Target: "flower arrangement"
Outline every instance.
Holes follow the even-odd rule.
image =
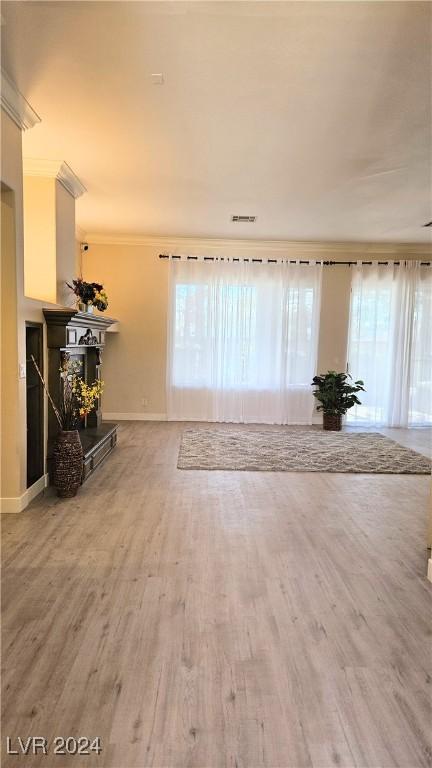
[[[65,355],[60,371],[62,382],[62,398],[59,407],[56,406],[50,394],[37,364],[32,355],[32,360],[46,392],[57,419],[61,431],[70,431],[76,429],[80,418],[84,418],[94,409],[96,402],[103,392],[104,381],[97,380],[88,385],[79,374],[81,367],[81,362],[70,359],[69,355]]]
[[[72,284],[66,283],[76,296],[78,302],[88,306],[88,305],[95,306],[98,310],[102,312],[106,310],[108,306],[108,298],[103,286],[104,285],[94,282],[90,283],[85,281],[81,278],[72,280]]]
[[[98,380],[89,385],[80,377],[76,375],[73,386],[73,392],[79,404],[79,414],[82,419],[94,409],[96,399],[97,401],[103,392],[103,382]]]

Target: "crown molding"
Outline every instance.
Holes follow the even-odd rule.
[[[36,124],[42,121],[41,119],[22,95],[15,84],[6,73],[2,69],[1,74],[1,106],[9,116],[21,130],[25,130],[31,128]]]
[[[63,186],[75,199],[81,196],[87,191],[86,188],[67,163],[63,162],[56,177]]]
[[[85,187],[67,163],[63,161],[33,158],[23,158],[23,172],[25,176],[36,176],[57,179],[62,185],[75,199],[79,197],[87,191]]]
[[[316,241],[260,240],[170,237],[138,235],[120,235],[96,233],[87,233],[86,237],[88,242],[95,245],[121,245],[153,247],[182,255],[194,250],[228,249],[238,251],[245,250],[270,253],[281,253],[298,257],[302,254],[330,254],[334,257],[352,257],[363,258],[367,256],[400,257],[432,256],[432,244],[424,243],[345,242],[337,241],[320,242]]]

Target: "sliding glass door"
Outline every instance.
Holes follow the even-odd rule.
[[[365,381],[366,393],[362,393],[362,404],[348,413],[348,421],[357,423],[396,426],[432,424],[432,335],[431,330],[432,298],[431,269],[413,261],[397,265],[390,263],[386,265],[359,265],[353,268],[348,357],[350,372],[355,379],[360,378]]]
[[[432,280],[431,269],[424,268],[420,275],[420,279],[416,288],[413,323],[413,335],[410,390],[410,422],[414,424],[432,424],[432,303]]]
[[[171,277],[167,395],[169,419],[275,423],[312,423],[313,401],[310,384],[315,371],[317,353],[321,272],[321,266],[281,263],[255,263],[251,261],[194,261],[178,260],[170,263]]]

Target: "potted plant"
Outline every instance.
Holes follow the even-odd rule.
[[[66,284],[74,293],[77,298],[78,309],[92,314],[95,306],[101,312],[106,310],[108,306],[108,298],[103,286],[104,285],[94,282],[90,283],[85,281],[81,278],[78,278],[72,281],[72,285],[66,282]]]
[[[66,353],[60,371],[62,382],[60,404],[58,408],[52,398],[37,364],[33,356],[31,358],[44,387],[51,405],[54,411],[59,427],[59,431],[53,449],[53,484],[57,491],[58,496],[65,498],[75,496],[82,480],[83,460],[83,452],[78,430],[79,420],[85,418],[93,409],[97,400],[101,395],[103,390],[103,382],[98,380],[88,385],[79,374],[81,363],[70,359]]]
[[[326,374],[318,375],[313,378],[312,386],[317,387],[313,392],[314,397],[320,402],[317,411],[323,410],[323,426],[324,430],[333,430],[337,431],[341,430],[342,424],[342,415],[355,405],[361,403],[356,394],[358,391],[365,391],[363,380],[354,381],[351,385],[352,377],[348,374],[329,370]]]

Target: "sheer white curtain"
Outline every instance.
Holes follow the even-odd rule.
[[[170,305],[168,337],[167,384],[168,419],[287,424],[311,424],[314,403],[310,385],[316,366],[320,301],[321,266],[316,264],[260,263],[225,260],[212,261],[172,260],[170,264]]]
[[[386,265],[357,265],[353,270],[348,358],[350,371],[355,379],[360,378],[365,381],[366,393],[361,393],[362,405],[354,408],[348,414],[348,421],[391,426],[406,426],[432,423],[432,335],[431,331],[432,305],[432,268],[422,267],[419,261],[407,261],[397,265],[390,263]]]

